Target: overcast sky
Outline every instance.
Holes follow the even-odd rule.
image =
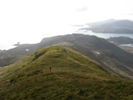
[[[58,35],[63,34],[69,34],[75,31],[76,29],[71,25],[81,25],[90,22],[103,20],[110,19],[129,19],[133,20],[133,0],[0,0],[0,49],[8,48],[10,44],[10,46],[18,42],[25,43],[36,43],[41,41],[41,39],[45,37]]]

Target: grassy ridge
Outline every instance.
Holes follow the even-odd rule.
[[[54,46],[53,47],[49,47],[41,49],[33,53],[29,56],[13,65],[0,69],[0,99],[3,100],[104,100],[102,99],[108,100],[112,100],[133,99],[133,82],[131,81],[124,80],[114,76],[112,76],[105,71],[98,65],[86,57],[70,49],[65,49]],[[52,70],[50,71],[49,67],[50,68],[51,66]]]

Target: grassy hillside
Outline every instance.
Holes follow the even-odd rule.
[[[82,55],[81,54],[70,49],[65,49],[54,46],[50,47],[47,47],[39,50],[33,53],[25,58],[14,64],[7,67],[4,67],[0,69],[0,100],[132,100],[133,98],[133,81],[128,81],[111,75],[105,71],[98,65],[88,58]],[[51,70],[50,72],[50,68],[51,66]]]
[[[24,56],[40,48],[42,48],[48,46],[55,45],[59,44],[59,46],[64,47],[68,47],[73,49],[94,60],[102,66],[102,68],[103,68],[112,74],[120,76],[125,78],[132,79],[133,79],[133,60],[133,55],[130,53],[125,51],[113,44],[104,39],[94,36],[79,34],[71,34],[67,35],[64,35],[52,37],[46,38],[43,39],[40,43],[36,44],[30,44],[20,45],[19,47],[6,51],[5,55],[9,56],[5,59],[0,59],[0,66],[4,66],[12,63]],[[14,57],[15,55],[15,59],[10,57]]]
[[[133,67],[132,69],[133,63],[133,56],[132,54],[125,51],[121,49],[112,43],[110,43],[104,39],[99,38],[95,36],[84,35],[80,34],[74,34],[72,35],[73,39],[69,39],[69,41],[65,42],[60,42],[56,44],[62,47],[68,47],[73,49],[85,55],[99,63],[101,66],[109,72],[115,75],[117,75],[126,78],[133,79]],[[58,36],[58,42],[61,37],[59,38]],[[68,36],[62,36],[63,38]]]

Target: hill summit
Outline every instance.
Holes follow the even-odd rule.
[[[112,99],[118,100],[116,99],[129,99],[129,98],[133,99],[132,92],[133,88],[132,81],[129,81],[113,76],[102,69],[102,67],[97,64],[90,59],[85,56],[71,49],[58,47],[59,46],[50,46],[52,47],[48,47],[40,49],[34,52],[25,58],[21,60],[10,66],[1,68],[0,71],[1,76],[0,77],[0,99],[3,100],[54,100],[88,100],[103,99],[107,100]]]

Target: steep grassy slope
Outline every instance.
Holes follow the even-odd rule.
[[[74,34],[72,35],[73,39],[71,39],[66,42],[60,42],[56,45],[58,45],[62,47],[68,47],[73,49],[85,55],[99,63],[101,66],[109,72],[122,77],[133,79],[133,67],[132,69],[133,63],[133,56],[132,54],[125,51],[121,49],[115,45],[111,43],[110,43],[104,39],[99,38],[95,36],[84,35],[80,34]],[[44,42],[47,43],[45,40],[44,38]],[[63,38],[66,36],[62,36]],[[58,40],[59,42],[59,38],[58,36]]]
[[[111,75],[105,71],[98,65],[86,57],[70,49],[65,49],[54,46],[53,47],[49,47],[41,49],[33,53],[24,59],[12,65],[0,69],[0,100],[124,100],[124,99],[128,100],[133,99],[133,82],[122,79],[119,78]],[[52,68],[50,72],[50,67]]]

